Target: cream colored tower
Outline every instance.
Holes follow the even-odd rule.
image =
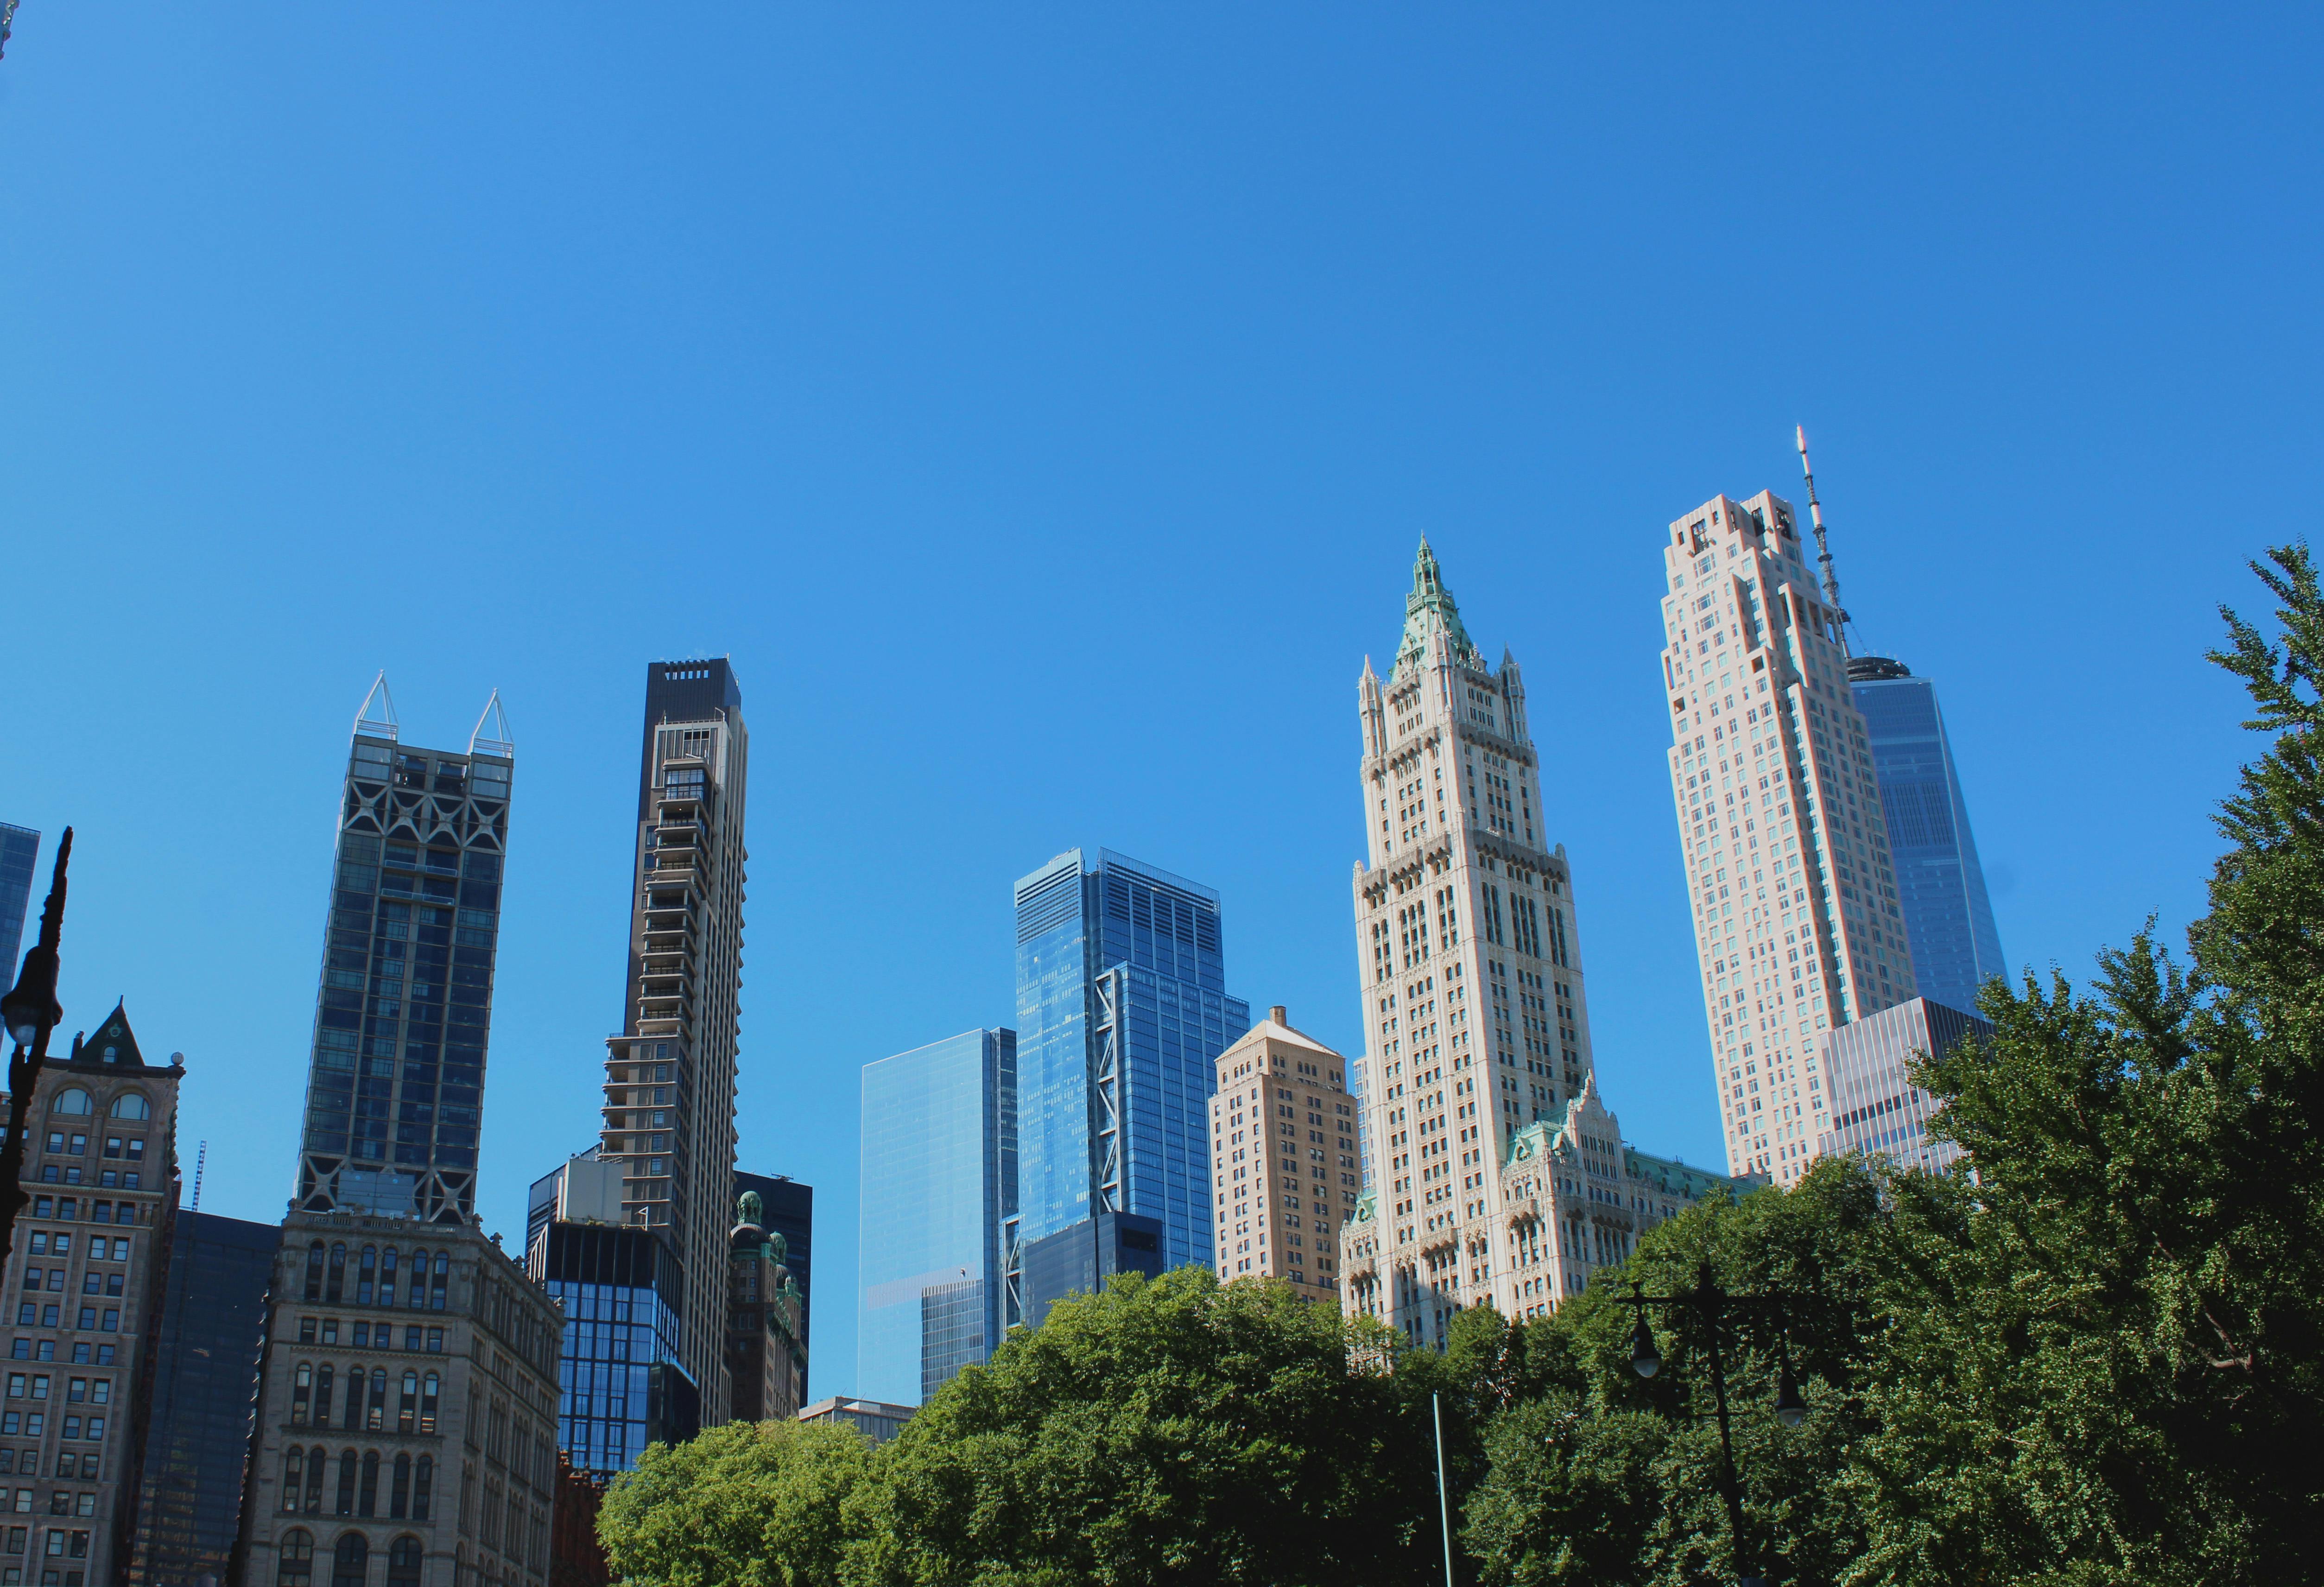
[[[1668,762],[1690,885],[1705,1007],[1731,1169],[1794,1183],[1810,1163],[1831,1117],[1829,1082],[1818,1061],[1818,1034],[1914,996],[1914,979],[1887,847],[1886,826],[1867,732],[1847,682],[1842,614],[1809,575],[1791,504],[1765,491],[1743,503],[1720,495],[1673,523],[1665,545],[1664,675],[1674,736]]]
[[[1416,1340],[1434,1343],[1453,1310],[1489,1300],[1517,1315],[1519,1250],[1542,1239],[1546,1203],[1514,1206],[1505,1167],[1518,1132],[1537,1120],[1560,1121],[1591,1087],[1593,1064],[1571,878],[1562,846],[1551,847],[1544,826],[1539,773],[1517,665],[1507,654],[1497,671],[1475,650],[1424,540],[1397,659],[1385,682],[1367,664],[1359,688],[1370,860],[1354,872],[1353,890],[1369,1049],[1360,1066],[1371,1187],[1342,1238],[1343,1305],[1389,1320]]]

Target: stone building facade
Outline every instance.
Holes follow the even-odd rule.
[[[732,1398],[730,1418],[748,1422],[794,1418],[805,1404],[807,1358],[802,1326],[803,1301],[786,1262],[786,1238],[768,1230],[762,1200],[755,1191],[746,1191],[738,1198],[737,1221],[730,1234],[729,1281],[730,1285],[726,1361]]]
[[[1346,1064],[1338,1053],[1288,1026],[1286,1007],[1276,1005],[1267,1019],[1227,1048],[1217,1060],[1217,1090],[1211,1099],[1211,1172],[1218,1231],[1216,1270],[1222,1282],[1250,1276],[1279,1278],[1311,1300],[1333,1300],[1338,1296],[1338,1227],[1356,1213],[1360,1193],[1355,1100],[1345,1086]]]
[[[290,1215],[276,1261],[238,1575],[246,1587],[546,1587],[549,1576],[561,1317],[554,1300],[474,1224],[454,1225],[342,1211]]]
[[[124,1579],[134,1537],[156,1342],[176,1198],[175,1121],[182,1062],[145,1063],[122,1009],[117,1007],[90,1041],[76,1038],[69,1057],[44,1064],[28,1109],[23,1208],[5,1269],[7,1355],[0,1383],[0,1581],[11,1587],[99,1587]]]

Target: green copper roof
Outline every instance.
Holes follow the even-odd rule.
[[[1479,656],[1462,624],[1452,595],[1445,586],[1433,552],[1425,538],[1420,542],[1415,566],[1413,588],[1407,598],[1407,614],[1394,670],[1400,673],[1409,665],[1417,666],[1431,632],[1441,631],[1447,635],[1455,658],[1475,662]]]

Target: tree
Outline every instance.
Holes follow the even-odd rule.
[[[1397,1373],[1353,1365],[1396,1346],[1369,1323],[1300,1299],[1280,1283],[1240,1281],[1222,1287],[1206,1269],[1187,1267],[1152,1280],[1124,1274],[1101,1293],[1057,1304],[1038,1329],[1012,1334],[987,1366],[964,1370],[934,1397],[886,1452],[878,1579],[926,1583],[1386,1583],[1427,1580],[1439,1566],[1426,1404]]]
[[[768,1422],[728,1424],[676,1446],[655,1444],[608,1490],[600,1517],[599,1532],[613,1577],[639,1587],[822,1587],[841,1582],[850,1557],[863,1548],[856,1500],[874,1472],[873,1447],[855,1428],[844,1425]]]

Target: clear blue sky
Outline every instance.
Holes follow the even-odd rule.
[[[148,1051],[189,1055],[182,1149],[211,1143],[206,1209],[272,1220],[289,1194],[345,733],[374,669],[387,668],[410,738],[456,747],[497,686],[521,746],[485,1131],[486,1224],[517,1234],[527,1182],[594,1136],[604,1036],[618,1020],[642,664],[702,651],[733,656],[753,735],[742,1160],[819,1187],[816,1393],[853,1390],[853,1178],[859,1066],[954,1030],[1012,1019],[1010,881],[1072,844],[1109,844],[1221,889],[1232,990],[1352,1050],[1360,1040],[1348,873],[1362,847],[1354,680],[1394,645],[1416,539],[1429,534],[1479,642],[1525,665],[1553,829],[1573,858],[1603,1087],[1637,1142],[1712,1162],[1720,1151],[1661,750],[1655,604],[1663,526],[1714,492],[1796,491],[1789,427],[1806,423],[1862,635],[1941,681],[2009,958],[2074,972],[2156,910],[2174,932],[2200,905],[2214,805],[2244,749],[2232,690],[2200,660],[2222,599],[2255,604],[2242,560],[2307,526],[2319,433],[2318,14],[2180,8],[1241,7],[208,5],[24,2],[0,78],[0,567],[6,592],[0,819],[80,832],[62,986],[71,1027],[92,1028],[122,993]]]

